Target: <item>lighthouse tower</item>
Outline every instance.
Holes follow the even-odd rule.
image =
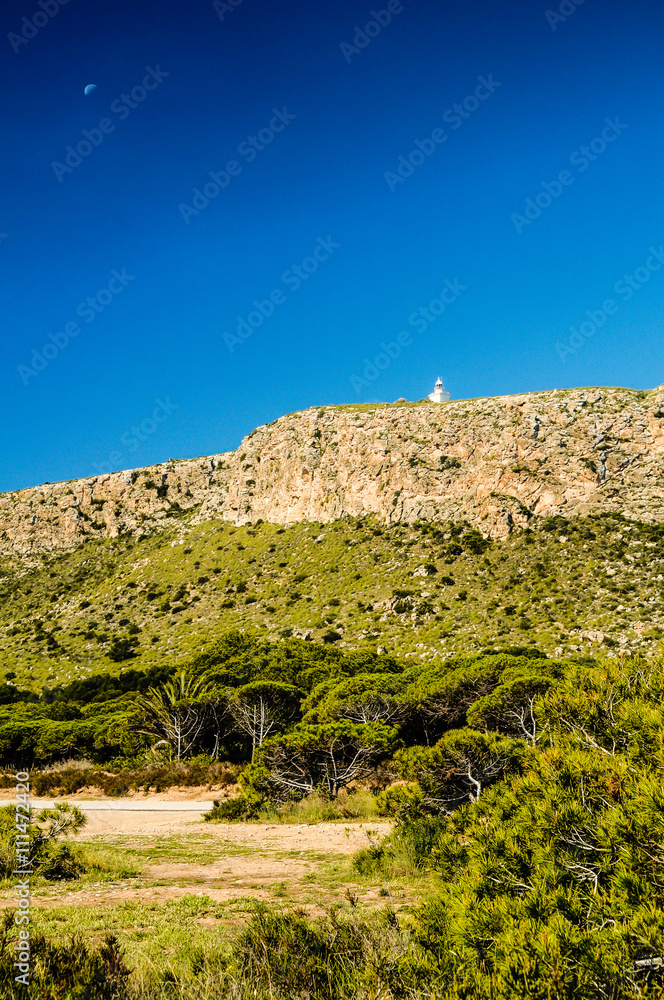
[[[449,392],[445,391],[442,381],[439,376],[435,384],[434,390],[428,397],[432,402],[441,403],[449,401],[451,397]]]

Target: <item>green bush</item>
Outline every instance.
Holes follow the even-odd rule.
[[[60,843],[52,846],[41,858],[38,871],[41,876],[51,881],[69,880],[78,878],[87,871],[87,866],[83,855],[80,850],[66,843]]]
[[[139,643],[135,636],[130,637],[114,637],[109,644],[108,655],[109,659],[115,662],[120,662],[132,658],[136,655],[135,648]]]
[[[422,815],[427,811],[424,800],[424,793],[417,783],[393,786],[381,792],[377,797],[377,808],[380,816],[404,818]]]
[[[409,988],[417,978],[417,968],[408,961],[413,951],[408,935],[399,925],[391,908],[380,912],[372,920],[365,920],[354,911],[342,913],[334,909],[324,918],[312,922],[304,912],[275,913],[259,908],[234,945],[228,976],[228,996],[266,1000],[366,1000],[371,997],[400,998],[424,996]]]
[[[130,971],[124,962],[122,952],[115,937],[107,935],[100,947],[94,948],[80,936],[60,944],[47,941],[43,935],[32,932],[30,942],[30,970],[27,985],[15,981],[17,971],[14,965],[16,954],[14,947],[18,935],[12,912],[5,912],[0,929],[0,993],[4,1000],[129,1000],[128,986]]]
[[[492,544],[491,539],[485,537],[478,531],[474,529],[462,535],[460,541],[464,548],[473,554],[482,554],[488,550]]]
[[[260,797],[244,794],[223,800],[214,799],[212,809],[204,814],[204,820],[211,822],[232,822],[252,820],[257,818],[263,803]]]
[[[0,877],[9,879],[16,868],[30,868],[34,874],[53,880],[75,878],[85,870],[85,864],[79,852],[60,842],[62,838],[79,831],[86,824],[86,817],[77,807],[68,803],[58,803],[52,808],[43,809],[21,828],[24,818],[22,813],[17,815],[15,805],[11,804],[0,808]],[[28,841],[17,841],[17,831],[28,836]]]

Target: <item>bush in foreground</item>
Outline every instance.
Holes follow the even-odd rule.
[[[115,938],[109,934],[98,948],[93,947],[81,937],[75,938],[66,943],[56,944],[48,941],[41,935],[32,935],[30,943],[30,970],[28,986],[15,982],[17,971],[14,965],[16,954],[14,948],[17,938],[12,912],[4,915],[0,931],[0,994],[4,1000],[129,1000],[128,986],[130,971],[124,963],[121,951]]]

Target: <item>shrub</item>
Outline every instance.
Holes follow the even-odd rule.
[[[134,635],[130,637],[114,637],[111,641],[109,646],[108,655],[109,659],[115,662],[120,662],[132,658],[136,655],[135,648],[139,643]]]
[[[232,822],[245,821],[257,818],[262,804],[261,797],[244,794],[223,800],[214,799],[212,809],[204,814],[204,820],[211,822]]]
[[[53,846],[42,858],[38,869],[41,876],[51,881],[76,879],[87,871],[85,860],[80,851],[66,843],[60,843]]]
[[[67,803],[58,803],[51,809],[42,809],[27,830],[21,830],[19,824],[22,817],[17,817],[15,805],[11,805],[0,808],[0,877],[10,877],[15,868],[30,868],[35,873],[49,879],[75,878],[86,869],[80,857],[65,844],[58,844],[59,839],[81,829],[87,820],[78,808]],[[17,831],[28,834],[28,842],[17,843],[16,836]]]
[[[360,875],[364,877],[372,877],[379,873],[381,869],[385,854],[385,848],[378,846],[370,846],[372,847],[362,849],[353,856],[352,863],[352,869]]]
[[[551,678],[526,674],[499,686],[491,693],[480,699],[468,709],[467,718],[469,725],[479,728],[495,730],[503,734],[527,739],[531,743],[536,744],[538,737],[538,720],[535,708],[535,702],[538,697],[546,692],[553,682]]]
[[[303,912],[273,913],[259,906],[250,923],[239,936],[234,947],[229,973],[235,991],[228,989],[226,995],[275,1000],[354,1000],[371,997],[401,997],[423,995],[407,988],[418,977],[409,963],[413,950],[406,932],[402,931],[391,908],[382,911],[369,921],[353,910],[343,913],[333,910],[324,918],[313,921]]]
[[[417,783],[393,786],[380,793],[376,798],[379,815],[399,818],[412,817],[418,815],[422,815],[427,811],[424,805],[424,794]]]
[[[99,948],[93,948],[80,936],[71,938],[67,943],[57,944],[48,941],[43,935],[32,932],[30,943],[30,971],[27,985],[17,984],[15,978],[17,971],[15,967],[17,930],[13,922],[13,912],[5,912],[0,930],[0,993],[5,1000],[128,1000],[128,985],[131,972],[124,962],[122,952],[114,936],[108,934]]]
[[[492,734],[483,734],[467,728],[447,732],[434,747],[413,747],[399,752],[396,757],[397,768],[402,777],[409,781],[417,781],[424,794],[424,802],[434,811],[445,811],[467,802],[478,801],[484,789],[497,781],[508,769],[518,767],[519,748],[524,745],[514,740],[500,738]]]

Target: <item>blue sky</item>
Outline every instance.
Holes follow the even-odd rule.
[[[654,1],[523,2],[451,4],[422,0],[308,2],[137,0],[5,0],[0,15],[0,61],[3,182],[0,188],[0,268],[2,323],[0,491],[232,449],[251,428],[312,404],[423,398],[440,373],[454,399],[602,383],[647,388],[664,382],[664,193],[661,66],[664,18]]]

